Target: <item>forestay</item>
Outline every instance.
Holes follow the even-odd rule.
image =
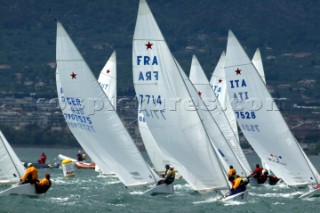
[[[177,65],[145,0],[140,0],[138,15],[133,40],[133,76],[135,89],[141,108],[150,130],[160,149],[167,156],[174,158],[175,167],[189,184],[196,190],[205,190],[224,189],[228,187],[227,181],[224,175],[219,161],[208,138],[198,114],[189,103],[192,103],[191,98]]]
[[[227,118],[222,109],[218,100],[215,95],[205,74],[196,56],[193,55],[190,73],[189,78],[197,90],[198,94],[202,99],[207,106],[208,110],[211,114],[212,120],[207,131],[212,131],[215,136],[211,140],[217,148],[222,156],[224,160],[229,166],[225,169],[227,173],[230,165],[233,165],[239,175],[244,176],[248,176],[251,172],[250,167],[239,144],[238,139],[232,129]],[[199,110],[207,110],[199,105]]]
[[[319,182],[319,176],[314,167],[302,150],[294,136],[292,134],[268,91],[261,77],[241,46],[230,30],[228,39],[225,70],[228,87],[229,97],[233,97],[232,106],[237,118],[238,123],[243,133],[260,158],[267,164],[274,174],[281,178],[290,186],[297,186],[311,184]]]
[[[109,167],[126,186],[144,185],[154,183],[155,181],[147,165],[121,121],[112,105],[108,100],[105,94],[86,63],[60,23],[57,24],[57,47],[56,51],[57,69],[56,76],[59,101],[63,114],[70,129],[77,140],[94,162],[96,162],[104,173],[108,172]],[[108,165],[107,169],[104,165]]]
[[[10,184],[19,182],[20,178],[24,175],[24,171],[25,171],[24,167],[20,160],[10,145],[3,134],[0,129],[0,184]]]

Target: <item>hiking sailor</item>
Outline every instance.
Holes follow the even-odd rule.
[[[20,179],[21,183],[20,181],[20,184],[30,183],[33,184],[38,181],[38,170],[34,167],[32,163],[28,163],[28,168],[26,170],[24,175]]]

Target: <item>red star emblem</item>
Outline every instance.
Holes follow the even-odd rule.
[[[235,69],[236,75],[241,75],[241,71],[238,67],[236,71]]]
[[[145,44],[147,48],[148,49],[152,49],[152,45],[154,45],[148,41],[148,42],[149,43]]]
[[[222,83],[222,79],[220,79],[219,78],[218,83]]]
[[[110,72],[109,68],[106,72],[106,73],[110,73]]]
[[[201,97],[202,94],[201,91],[198,91],[198,95]]]
[[[73,71],[71,75],[69,75],[73,78],[71,79],[76,79],[76,77],[77,73],[76,75]]]

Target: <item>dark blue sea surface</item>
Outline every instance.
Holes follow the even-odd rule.
[[[311,212],[320,212],[320,198],[302,199],[296,198],[308,189],[298,189],[289,188],[283,184],[272,186],[267,185],[256,187],[249,187],[249,192],[248,203],[236,202],[223,203],[219,201],[220,195],[213,192],[209,193],[198,193],[193,191],[190,186],[182,179],[176,180],[174,195],[142,196],[141,194],[149,187],[139,187],[127,189],[117,178],[103,175],[93,170],[75,170],[76,174],[74,178],[64,178],[63,173],[61,169],[40,169],[39,173],[41,179],[47,173],[51,173],[51,178],[53,183],[51,188],[45,195],[35,197],[18,195],[4,196],[0,197],[0,212],[72,212],[151,212],[230,212],[234,213],[239,212],[278,212],[285,213],[302,212],[306,213]],[[35,162],[44,151],[51,163],[59,161],[57,157],[60,153],[74,158],[78,149],[50,149],[28,148],[14,148],[14,149],[22,161],[30,162]],[[254,154],[247,154],[248,160],[253,167],[259,158]],[[311,160],[318,169],[320,165],[320,156],[310,156]],[[0,186],[0,191],[9,187],[7,186]]]

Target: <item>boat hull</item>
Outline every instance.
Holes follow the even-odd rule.
[[[52,168],[59,168],[59,164],[58,163],[52,164],[46,164],[32,163],[37,169]],[[28,164],[27,166],[28,163],[24,163],[24,167],[27,168],[28,168]]]
[[[243,191],[245,192],[241,192],[230,196],[223,197],[221,200],[222,202],[233,201],[237,201],[246,202],[248,199],[248,191]]]
[[[174,192],[174,184],[172,183],[170,184],[164,184],[158,185],[150,189],[143,193],[143,195],[150,196],[161,194],[173,194]]]
[[[76,162],[75,163],[75,167],[76,165],[77,169],[95,169],[95,163],[88,163],[78,161]]]
[[[300,198],[307,198],[316,197],[320,197],[320,188],[316,188],[318,189],[314,189],[301,195],[301,196],[298,197]]]
[[[15,194],[22,195],[39,195],[36,193],[35,186],[36,185],[32,185],[28,183],[26,184],[20,184],[22,185],[16,184],[12,186],[8,189],[4,190],[5,191],[0,192],[0,196]]]

